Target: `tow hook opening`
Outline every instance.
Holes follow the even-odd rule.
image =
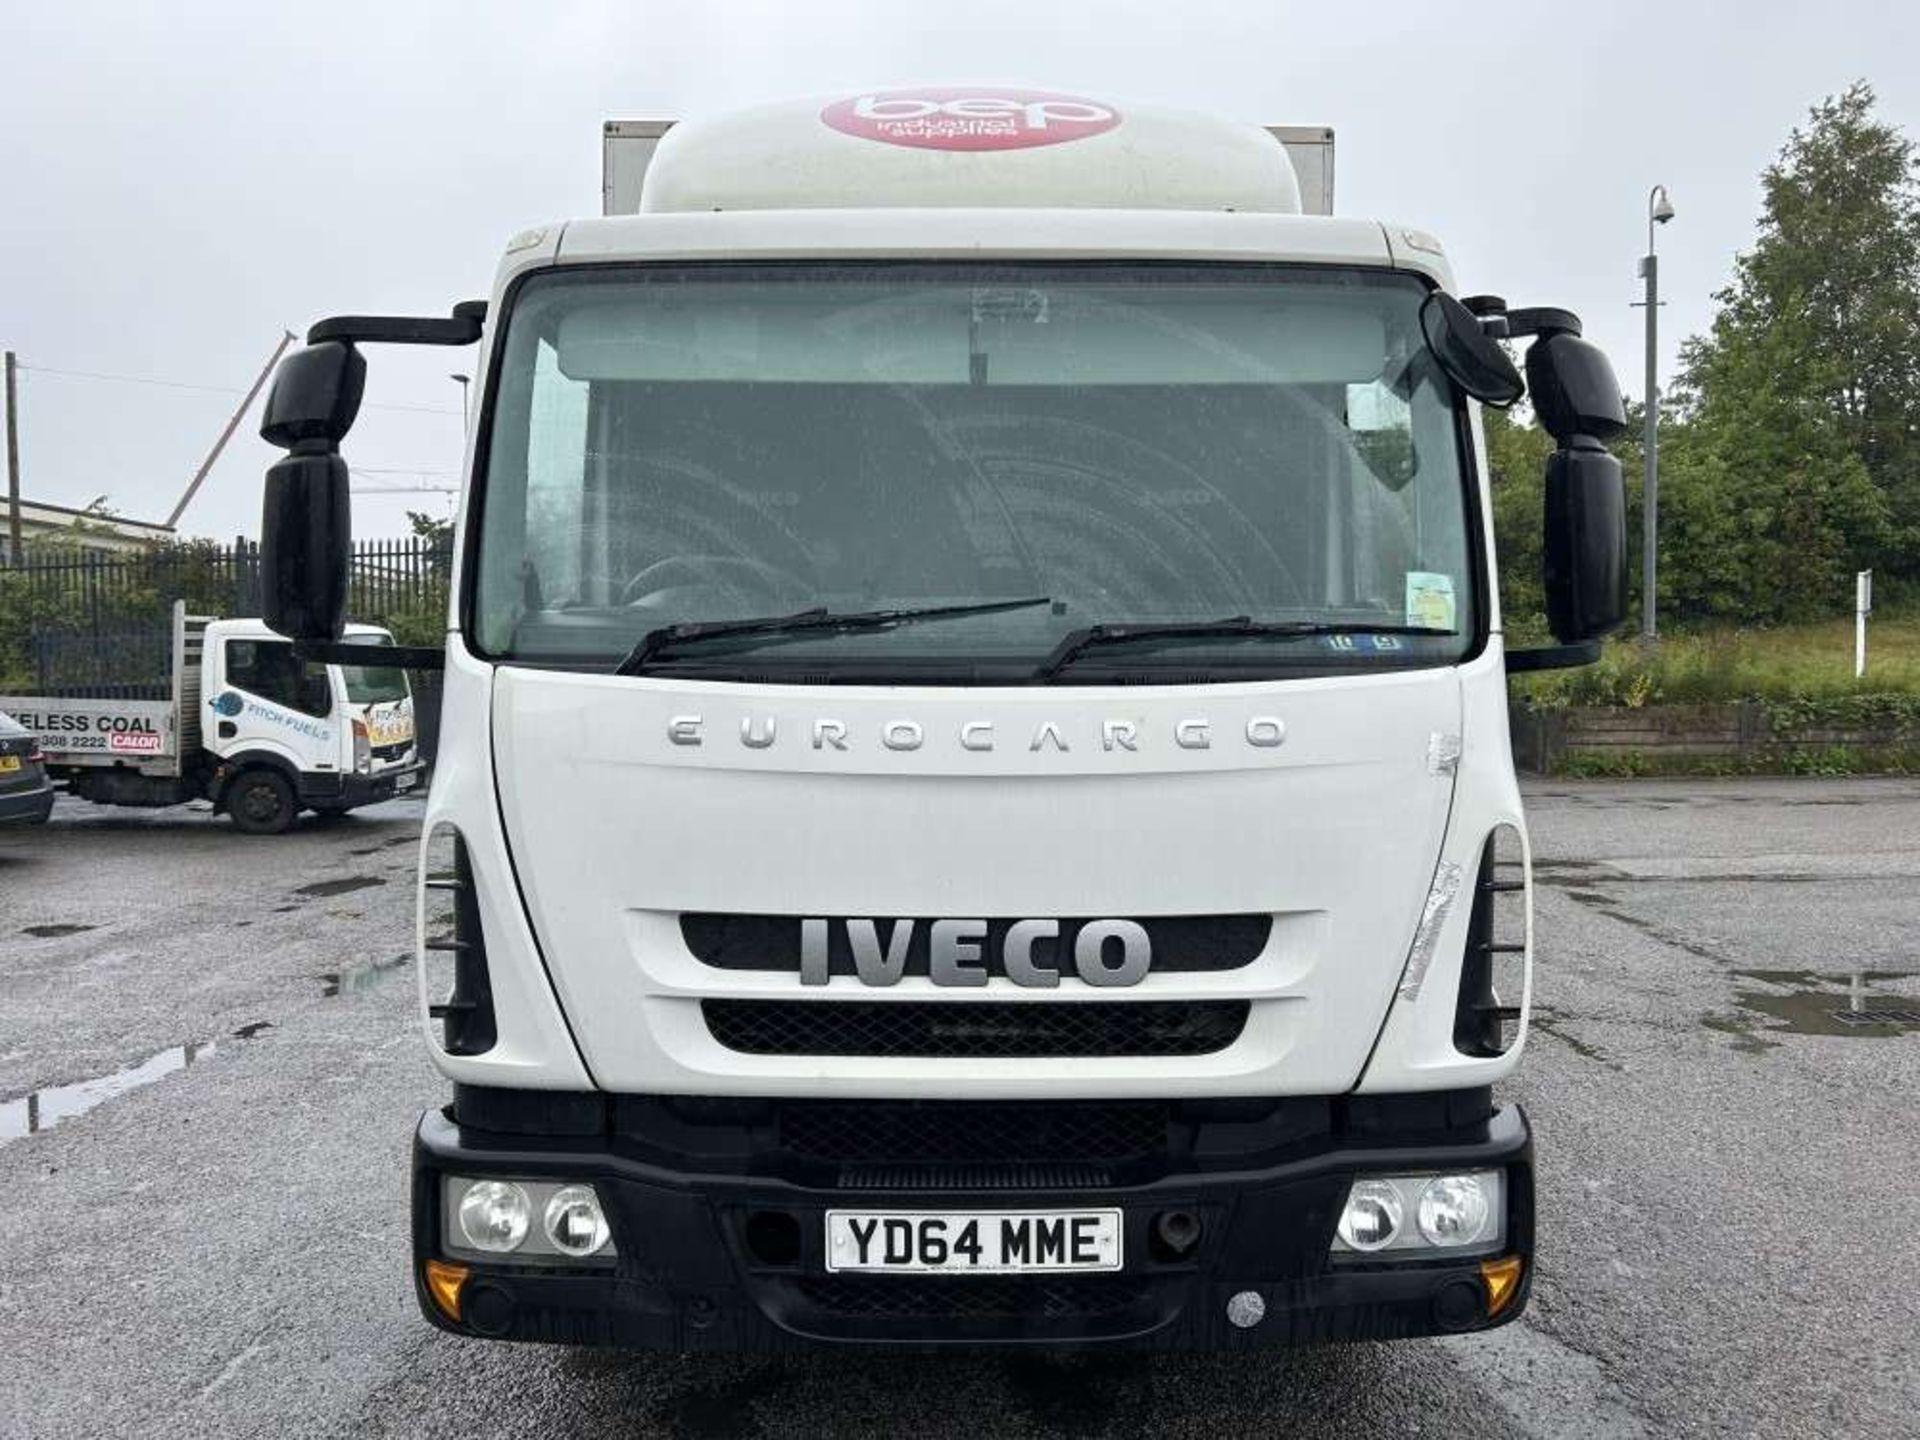
[[[800,1224],[795,1216],[780,1211],[761,1210],[749,1214],[745,1226],[745,1240],[748,1251],[759,1264],[772,1268],[791,1268],[799,1262],[802,1247]]]
[[[1204,1228],[1198,1216],[1189,1209],[1170,1209],[1157,1214],[1153,1222],[1150,1245],[1154,1258],[1166,1262],[1177,1262],[1188,1258],[1196,1249],[1202,1237]]]

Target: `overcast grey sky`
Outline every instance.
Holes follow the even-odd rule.
[[[162,519],[281,331],[337,311],[443,312],[452,301],[483,294],[506,236],[530,224],[598,210],[600,121],[613,116],[682,116],[782,96],[941,80],[992,81],[1208,108],[1260,122],[1330,123],[1338,133],[1338,211],[1415,223],[1442,236],[1465,291],[1577,308],[1635,395],[1642,389],[1634,261],[1644,248],[1645,193],[1656,180],[1670,185],[1680,216],[1661,233],[1666,364],[1680,336],[1703,327],[1736,251],[1750,244],[1761,170],[1811,103],[1862,76],[1877,86],[1885,115],[1920,136],[1920,5],[1855,1],[1474,6],[1141,0],[1103,4],[978,0],[943,7],[862,0],[644,0],[530,4],[342,0],[304,5],[0,0],[0,344],[20,352],[24,488],[28,497],[79,506],[102,494],[123,515]],[[365,411],[346,452],[365,484],[452,483],[460,457],[458,371],[468,352],[374,351],[368,403],[412,408]],[[275,456],[247,422],[185,517],[184,530],[219,537],[257,529],[260,473]],[[359,533],[398,533],[407,507],[447,512],[450,497],[431,494],[357,501]],[[139,376],[205,390],[108,382],[53,371]]]

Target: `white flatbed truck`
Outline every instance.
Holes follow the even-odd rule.
[[[55,686],[42,693],[0,695],[0,708],[37,737],[49,775],[66,793],[100,804],[157,808],[205,798],[246,833],[281,833],[305,810],[334,815],[404,793],[418,782],[422,768],[416,756],[411,691],[404,671],[389,665],[303,665],[294,657],[292,644],[256,618],[220,619],[188,614],[184,602],[174,602],[168,620],[164,673],[153,676],[96,675],[99,683]],[[375,626],[350,626],[345,632],[364,647],[391,646],[391,634]]]
[[[1534,1248],[1532,1137],[1520,1109],[1494,1098],[1525,1044],[1532,938],[1525,830],[1505,718],[1509,671],[1588,662],[1625,612],[1621,392],[1570,313],[1456,298],[1441,245],[1417,228],[1328,215],[1331,138],[1086,97],[979,88],[856,94],[689,122],[608,127],[607,216],[531,228],[510,241],[492,296],[439,318],[336,316],[282,365],[262,433],[291,452],[268,473],[264,548],[271,624],[316,656],[351,656],[339,622],[350,524],[339,446],[360,399],[368,343],[478,345],[478,410],[466,462],[438,753],[420,869],[421,1019],[451,1100],[421,1118],[414,1149],[414,1283],[426,1318],[462,1335],[683,1350],[778,1352],[807,1347],[1230,1348],[1488,1329],[1525,1307]],[[1479,407],[1524,392],[1559,445],[1545,473],[1551,647],[1507,648],[1499,608]],[[1529,341],[1524,381],[1501,341]]]

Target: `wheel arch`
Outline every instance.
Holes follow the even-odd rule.
[[[263,768],[278,771],[292,788],[297,799],[301,790],[302,771],[286,756],[271,749],[248,748],[220,757],[212,772],[208,787],[208,797],[217,809],[224,808],[226,794],[232,783],[245,770]]]

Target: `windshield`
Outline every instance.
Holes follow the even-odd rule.
[[[663,669],[720,678],[981,683],[1030,677],[1064,637],[1087,626],[1194,625],[1197,633],[1143,647],[1105,644],[1049,678],[1218,677],[1454,661],[1471,645],[1477,617],[1457,401],[1423,349],[1417,315],[1426,287],[1410,276],[1324,267],[1083,264],[633,267],[538,275],[520,289],[497,371],[468,614],[471,642],[482,655],[545,664],[612,667],[657,628],[798,613],[966,606],[1044,596],[1048,603],[938,617],[926,623],[724,635],[676,648]],[[1203,623],[1234,617],[1277,623],[1261,636],[1206,634]]]
[[[342,665],[341,670],[349,702],[357,704],[380,704],[409,698],[410,691],[404,670],[398,667],[380,666]],[[385,635],[354,637],[357,644],[390,645],[392,640]]]

